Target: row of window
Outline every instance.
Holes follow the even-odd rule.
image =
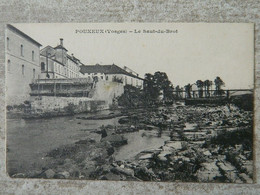
[[[20,48],[20,54],[23,58],[24,56],[24,47],[21,43]],[[7,43],[7,49],[10,50],[10,39],[8,36],[6,41]],[[31,58],[33,62],[35,59],[35,53],[33,50],[31,53]]]
[[[72,72],[73,71],[70,71],[68,72],[69,76],[70,77],[74,78],[77,77],[79,76],[77,74]],[[7,63],[8,67],[8,71],[11,71],[11,62],[9,59]],[[21,67],[21,71],[22,75],[25,75],[25,68],[23,64]],[[42,71],[45,70],[45,65],[43,61],[41,64],[41,69]],[[35,79],[35,69],[33,69],[33,79]],[[127,84],[127,78],[125,75],[125,84]],[[133,86],[133,78],[131,78],[131,83]],[[136,80],[136,85],[138,85],[138,80]],[[102,79],[104,79],[104,77],[102,76],[99,77]],[[105,79],[108,80],[108,76],[106,76]],[[87,77],[90,78],[90,76]]]
[[[95,76],[91,75],[93,76],[88,76],[88,79],[92,79],[91,78],[93,79],[94,77],[99,78],[103,80],[104,78],[103,76],[97,77],[99,76]],[[105,77],[106,79],[107,80],[108,80],[108,76]]]
[[[104,73],[88,73],[88,75],[104,75]]]
[[[109,79],[108,76],[103,77],[103,76],[98,77],[103,80],[103,79],[108,80]],[[127,82],[128,80],[126,75],[125,78],[125,84],[129,83]],[[131,85],[135,84],[134,83],[134,81],[132,77],[131,79]],[[95,73],[93,74],[92,73],[92,77],[90,76],[88,76],[89,79],[94,77],[93,76],[94,75],[96,75],[96,73]],[[139,85],[137,78],[136,80],[136,86],[138,86],[138,83]],[[123,79],[123,77],[119,78],[117,79]],[[90,73],[88,74],[90,75]]]
[[[80,68],[76,65],[75,64],[75,63],[69,60],[68,63],[69,61],[68,66],[68,68],[73,70],[74,71],[78,71]]]
[[[9,59],[7,62],[7,70],[10,72],[12,69],[11,61]],[[23,65],[21,65],[21,74],[24,75],[25,75],[26,71],[25,73],[25,66]],[[35,79],[36,73],[35,69],[33,69],[33,79]]]
[[[74,78],[79,77],[79,75],[75,73],[75,72],[68,69],[67,68],[60,65],[54,64],[54,72],[56,72],[56,73],[64,75],[69,77],[70,78]],[[46,70],[45,63],[43,62],[41,62],[41,71],[45,71]]]

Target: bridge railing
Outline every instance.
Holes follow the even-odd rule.
[[[185,99],[189,98],[193,99],[198,98],[206,98],[221,97],[225,97],[229,98],[230,96],[235,95],[250,93],[253,93],[253,89],[224,89],[220,90],[193,90],[189,91],[181,90],[175,90],[173,91],[174,95],[175,98],[180,99]]]

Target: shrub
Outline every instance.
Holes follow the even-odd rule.
[[[90,104],[90,111],[92,112],[96,112],[98,109],[98,103],[94,101],[91,101]]]
[[[9,105],[7,106],[6,107],[7,111],[9,111],[13,110],[13,107]]]
[[[64,108],[66,112],[72,115],[76,114],[75,113],[76,107],[73,103],[69,103],[67,107]]]

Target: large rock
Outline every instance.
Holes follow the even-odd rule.
[[[54,178],[61,179],[68,179],[70,177],[70,173],[66,171],[61,171],[63,172],[60,172],[56,174],[55,174]]]
[[[102,180],[107,180],[116,181],[121,180],[121,176],[117,174],[111,173],[112,172],[108,173],[106,175],[102,175],[99,179]]]
[[[125,124],[130,122],[130,118],[128,117],[125,117],[121,118],[118,120],[119,124]]]
[[[253,183],[252,177],[251,179],[248,175],[244,174],[246,173],[242,173],[240,174],[239,175],[239,176],[242,180],[244,183]]]
[[[91,138],[88,138],[84,140],[80,140],[76,142],[74,143],[76,144],[88,144],[93,143],[91,144],[95,143],[95,139]]]
[[[114,150],[115,152],[114,147],[110,146],[112,147],[107,148],[106,150],[108,155],[111,156],[114,152]]]
[[[167,141],[165,145],[166,147],[173,148],[173,149],[178,150],[182,149],[183,145],[184,144],[180,141]]]
[[[42,176],[44,177],[42,178],[46,178],[49,179],[54,177],[55,173],[52,169],[49,169],[45,171]]]
[[[136,177],[142,180],[143,181],[156,181],[156,177],[153,171],[151,170],[149,170],[145,167],[138,167],[140,168],[136,168],[135,171],[135,177]]]
[[[172,153],[168,151],[163,151],[158,155],[158,159],[161,161],[167,161],[168,160],[166,156]]]
[[[14,174],[10,177],[17,178],[26,178],[26,174],[22,173],[17,173],[15,174]]]
[[[219,177],[223,176],[222,175],[220,171],[219,170],[218,165],[217,167],[216,162],[212,161],[214,162],[208,163],[204,163],[200,164],[201,166],[202,167],[198,170],[196,175],[197,175],[199,181],[203,182],[214,181],[214,178]]]
[[[101,139],[101,142],[108,141],[110,142],[113,147],[117,147],[127,144],[127,139],[121,135],[110,135],[106,137]]]
[[[154,155],[153,153],[147,153],[149,154],[144,154],[140,156],[139,155],[139,160],[150,159],[152,159]]]
[[[119,173],[123,174],[127,176],[134,176],[134,171],[132,169],[128,168],[115,167],[111,169],[112,172],[116,174],[120,174]]]

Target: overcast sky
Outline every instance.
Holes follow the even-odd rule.
[[[64,47],[68,50],[69,54],[73,53],[75,57],[79,58],[85,65],[102,64],[111,64],[113,63],[122,67],[126,66],[137,72],[143,77],[145,73],[153,73],[157,71],[166,72],[174,86],[178,85],[183,86],[189,83],[195,83],[197,79],[204,80],[208,79],[214,81],[216,76],[220,76],[225,83],[225,88],[233,89],[246,88],[253,88],[254,53],[253,46],[253,24],[247,24],[173,24],[157,24],[153,23],[145,24],[128,23],[116,24],[106,24],[102,23],[98,24],[40,24],[12,24],[16,27],[43,45],[42,48],[48,45],[55,47],[59,44],[59,38],[64,38]],[[128,32],[120,34],[110,33],[99,34],[87,33],[76,33],[76,30],[83,30],[85,29],[124,30]],[[178,30],[178,33],[143,33],[143,30],[159,30],[164,30],[168,29],[173,31]],[[141,30],[142,33],[128,33],[135,30]]]

